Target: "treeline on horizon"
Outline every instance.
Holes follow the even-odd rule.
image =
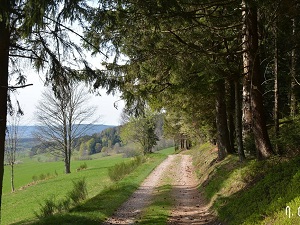
[[[109,155],[113,153],[124,153],[124,157],[129,157],[137,155],[143,153],[139,151],[140,146],[137,145],[132,142],[127,143],[123,144],[120,135],[120,130],[122,129],[122,125],[120,126],[111,127],[105,129],[99,133],[96,133],[92,135],[84,135],[80,137],[75,139],[73,143],[74,152],[76,153],[75,159],[80,160],[91,159],[90,156],[94,154],[102,152],[104,154],[103,156]],[[153,151],[161,150],[167,147],[174,146],[174,141],[168,137],[163,128],[163,115],[157,116],[155,133],[159,139],[153,148]],[[31,139],[21,139],[22,143],[21,142],[22,149],[30,142],[36,144],[30,149],[29,156],[32,157],[37,155],[51,152],[54,143],[49,142],[41,143],[37,144],[39,140]]]

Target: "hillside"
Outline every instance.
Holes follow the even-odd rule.
[[[240,163],[237,155],[229,155],[222,161],[217,161],[217,150],[215,146],[206,144],[185,153],[192,155],[200,183],[198,189],[205,197],[213,210],[223,224],[230,225],[240,225],[275,224],[279,225],[288,224],[300,224],[300,218],[297,211],[300,204],[299,178],[300,174],[299,164],[300,158],[285,158],[276,156],[266,161],[258,161],[255,159],[249,159],[244,162]]]
[[[127,199],[139,185],[157,165],[165,159],[167,154],[175,151],[171,148],[151,155],[144,164],[140,165],[137,169],[127,176],[122,181],[115,183],[108,177],[108,170],[116,164],[133,161],[128,158],[123,158],[121,154],[106,157],[102,157],[101,153],[94,156],[93,160],[79,161],[72,161],[71,174],[64,174],[62,162],[38,162],[34,159],[26,158],[23,163],[16,165],[16,186],[17,190],[14,194],[10,192],[10,180],[9,167],[6,167],[4,183],[4,189],[2,219],[1,224],[79,224],[99,224]],[[71,208],[70,211],[63,214],[57,214],[51,217],[43,218],[46,220],[37,221],[35,213],[39,211],[42,205],[48,199],[53,199],[54,195],[57,201],[64,199],[65,196],[72,188],[73,181],[76,181],[84,177],[87,183],[88,195],[88,199],[78,207]],[[78,172],[77,168],[85,163],[87,164],[87,168]],[[38,180],[33,182],[33,178]],[[40,178],[47,176],[45,179]]]
[[[34,138],[34,133],[38,131],[38,126],[32,125],[34,126],[19,126],[19,134],[21,139],[28,138]],[[111,125],[95,124],[91,124],[82,135],[82,136],[87,135],[92,135],[96,133],[99,133],[104,130],[111,127],[115,127]],[[83,124],[79,126],[87,126]]]

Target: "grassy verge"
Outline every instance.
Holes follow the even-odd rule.
[[[199,188],[205,195],[210,202],[217,213],[220,219],[228,224],[242,224],[246,225],[251,224],[300,224],[300,218],[297,214],[298,207],[300,206],[300,191],[299,187],[300,181],[300,158],[296,158],[291,160],[275,157],[267,161],[263,161],[249,160],[244,163],[239,163],[237,156],[228,156],[224,161],[220,162],[213,161],[217,156],[213,148],[207,145],[201,147],[201,149],[195,149],[189,153],[194,155],[195,165],[197,166],[201,184]],[[290,206],[291,211],[290,216],[286,215],[286,206]]]
[[[107,168],[113,166],[110,160],[110,166],[104,165],[105,169],[96,171],[99,177],[94,177],[86,176],[87,186],[88,190],[90,190],[91,181],[96,179],[98,182],[98,186],[96,186],[97,194],[89,195],[90,198],[78,206],[74,208],[68,213],[51,216],[41,220],[29,222],[24,220],[14,224],[87,224],[98,224],[106,219],[137,189],[139,185],[149,174],[153,169],[165,159],[168,154],[174,152],[174,149],[170,148],[151,155],[145,164],[140,165],[137,169],[120,181],[116,183],[112,183],[108,177],[107,172],[108,174]],[[78,173],[79,174],[89,171],[89,168]],[[53,183],[49,185],[53,188],[53,185],[60,186]],[[72,184],[71,180],[67,181]],[[88,166],[90,161],[87,161]]]

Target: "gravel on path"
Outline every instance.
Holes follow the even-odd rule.
[[[172,186],[172,197],[174,201],[174,207],[172,210],[167,223],[169,225],[220,225],[215,216],[211,214],[204,198],[198,190],[197,188],[198,182],[194,169],[191,156],[182,154],[178,154],[176,155],[171,155],[158,166],[145,180],[141,185],[125,203],[121,205],[119,209],[109,218],[103,223],[104,225],[113,224],[135,224],[136,221],[140,219],[141,213],[143,209],[150,205],[155,189],[169,180]]]

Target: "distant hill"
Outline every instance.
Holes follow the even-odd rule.
[[[34,138],[34,136],[33,134],[38,131],[38,126],[19,126],[19,138],[21,139],[30,138]],[[89,127],[82,135],[82,136],[87,135],[92,135],[96,133],[100,133],[104,130],[108,128],[115,127],[111,125],[95,124],[91,124],[93,125],[88,125]],[[80,125],[83,126],[87,126],[85,125]]]

